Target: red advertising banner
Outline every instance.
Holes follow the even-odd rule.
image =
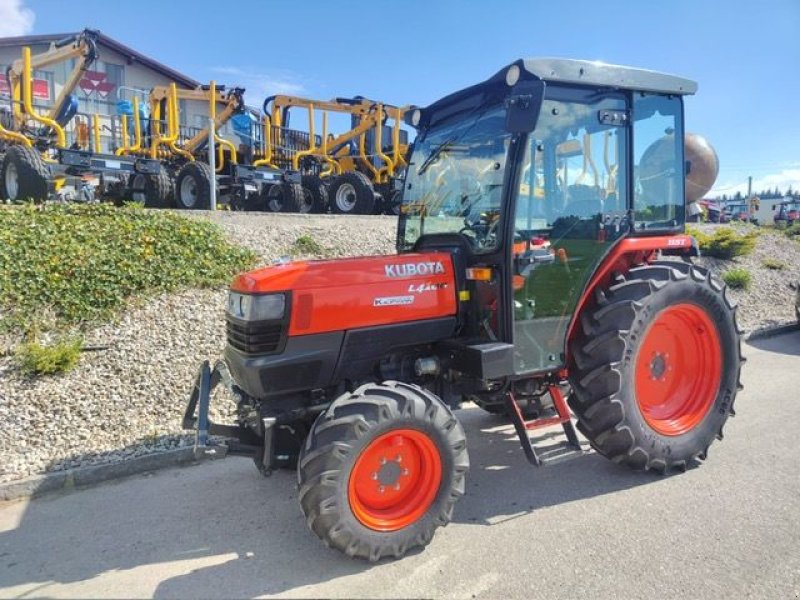
[[[47,80],[39,79],[35,79],[34,78],[32,88],[34,100],[50,101],[51,99],[49,82]],[[5,95],[10,96],[11,94],[7,79],[4,77],[0,77],[0,95]]]

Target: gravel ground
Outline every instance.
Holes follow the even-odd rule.
[[[86,352],[76,368],[64,376],[27,380],[14,371],[10,357],[0,358],[0,483],[33,474],[109,462],[192,443],[192,438],[181,433],[180,420],[201,360],[218,358],[225,344],[224,321],[225,289],[191,290],[156,298],[125,313],[117,322],[101,327],[87,335],[86,346],[108,346],[105,350]],[[337,220],[335,231],[331,216],[254,215],[219,212],[210,217],[222,225],[232,241],[252,248],[265,262],[289,253],[294,241],[303,234],[317,239],[330,257],[393,251],[396,220],[390,217],[350,217]],[[233,403],[221,398],[211,403],[219,409],[231,409]],[[199,218],[210,218],[207,212],[192,215]]]
[[[751,227],[743,227],[744,230],[756,229],[760,234],[754,252],[747,256],[725,261],[709,257],[702,257],[698,262],[719,276],[731,268],[743,268],[749,271],[752,277],[752,283],[749,290],[729,290],[732,300],[738,304],[737,319],[740,326],[749,332],[794,322],[796,318],[794,307],[795,292],[790,286],[790,282],[800,283],[800,243],[794,242],[779,232]],[[766,259],[776,259],[782,262],[786,268],[779,270],[765,268],[763,264]],[[709,233],[722,226],[716,225],[705,225],[700,227]]]
[[[66,375],[29,380],[21,377],[12,367],[11,358],[0,358],[0,483],[38,473],[114,461],[191,443],[191,437],[180,432],[180,421],[200,360],[218,358],[224,346],[224,317],[225,289],[187,291],[158,297],[125,313],[118,321],[96,329],[87,336],[87,344],[108,348],[85,353],[76,369]],[[391,217],[345,217],[202,212],[190,214],[194,218],[213,219],[223,227],[231,241],[251,248],[266,262],[291,252],[294,241],[302,235],[310,236],[322,246],[327,257],[386,253],[393,252],[396,220]],[[732,291],[733,298],[740,303],[740,324],[748,330],[794,321],[792,294],[787,281],[800,280],[800,246],[775,233],[763,233],[754,255],[734,261],[753,273],[753,287],[749,293]],[[781,271],[766,270],[761,263],[767,257],[780,258],[788,267]],[[731,266],[712,259],[702,260],[717,273]],[[231,409],[233,404],[221,398],[211,403],[219,409]]]

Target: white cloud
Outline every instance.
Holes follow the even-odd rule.
[[[26,35],[32,31],[35,19],[35,14],[30,8],[24,7],[24,0],[0,0],[0,37],[10,37]]]
[[[800,191],[800,166],[796,167],[786,168],[779,172],[756,178],[753,179],[752,188],[754,193],[777,188],[784,194],[790,186],[796,192]],[[748,189],[747,180],[741,183],[737,182],[718,183],[710,192],[709,196],[719,196],[726,194],[729,196],[734,195],[738,192],[746,196]]]
[[[245,88],[246,102],[250,105],[260,108],[263,101],[267,96],[276,94],[299,95],[306,91],[304,84],[294,74],[286,72],[269,74],[261,71],[257,68],[227,66],[229,67],[215,67],[211,70],[225,79],[218,82],[230,86],[238,85]]]

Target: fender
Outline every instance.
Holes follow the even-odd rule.
[[[655,253],[659,251],[665,251],[671,254],[679,253],[689,255],[696,247],[696,242],[692,236],[682,234],[678,235],[645,237],[626,237],[613,246],[596,270],[583,292],[575,308],[567,333],[567,356],[569,360],[569,342],[574,336],[577,322],[587,306],[592,302],[596,291],[609,285],[614,273],[628,271],[632,266],[651,261]]]

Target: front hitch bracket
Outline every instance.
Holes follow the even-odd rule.
[[[207,360],[201,364],[182,422],[183,429],[195,431],[194,458],[221,458],[229,454],[253,457],[259,456],[263,451],[263,440],[248,429],[239,425],[225,425],[214,423],[209,417],[210,397],[215,388],[221,384],[237,396],[241,393],[236,387],[224,362],[219,360],[212,370]],[[213,440],[212,436],[226,438],[224,442]]]

